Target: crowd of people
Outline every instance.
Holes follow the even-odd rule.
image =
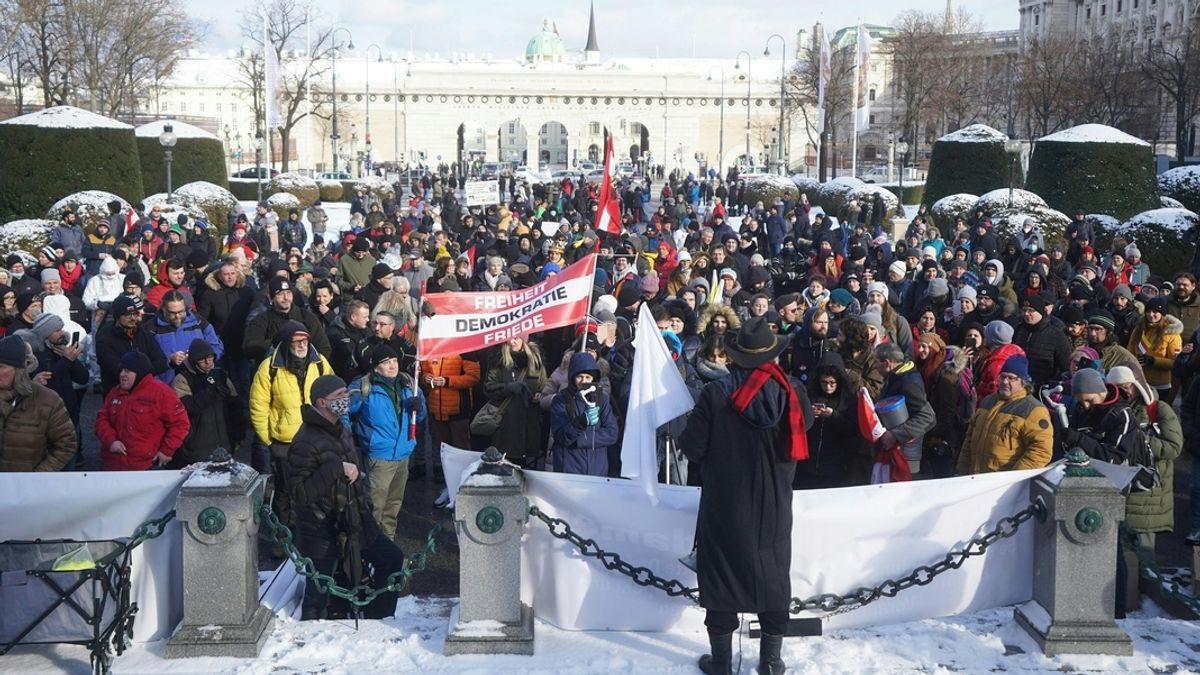
[[[1146,537],[1173,530],[1172,463],[1199,433],[1200,295],[1191,272],[1162,276],[1149,269],[1136,242],[1100,239],[1081,211],[1061,239],[1048,237],[1029,219],[1004,238],[981,211],[939,228],[924,207],[892,238],[881,201],[849,205],[833,218],[801,199],[744,204],[744,183],[733,169],[726,176],[669,174],[657,190],[648,179],[620,179],[621,234],[594,230],[599,186],[575,176],[549,186],[508,181],[494,206],[463,208],[452,176],[426,172],[408,189],[354,194],[350,221],[335,229],[321,203],[279,219],[265,202],[220,224],[112,203],[108,217],[85,222],[67,211],[38,252],[8,252],[0,277],[0,434],[0,471],[55,471],[77,467],[84,434],[98,438],[103,469],[177,468],[207,459],[214,447],[249,448],[253,467],[276,476],[275,508],[302,532],[350,499],[386,540],[394,535],[409,479],[437,469],[440,444],[479,450],[494,444],[513,463],[532,469],[617,476],[629,402],[637,312],[648,304],[689,391],[698,402],[712,386],[730,387],[740,329],[769,330],[783,344],[774,362],[794,390],[807,450],[786,479],[792,490],[868,484],[884,449],[899,448],[895,469],[918,479],[1043,466],[1076,446],[1099,459],[1137,464],[1144,487],[1129,494],[1128,523]],[[576,325],[515,339],[483,351],[418,362],[415,344],[427,294],[516,290],[546,279],[598,251],[591,315]],[[671,480],[703,485],[705,457],[689,446],[697,437],[686,415],[660,429],[660,465],[687,455],[688,470],[671,472]],[[857,404],[861,390],[904,411],[877,441],[859,435]],[[1200,540],[1200,471],[1193,469],[1189,542]],[[397,554],[369,536],[359,547],[394,565]],[[322,427],[329,438],[311,434],[301,463],[296,439],[306,425]],[[85,395],[103,396],[96,419],[80,419]],[[334,484],[358,488],[330,502]],[[349,443],[334,451],[311,445]]]

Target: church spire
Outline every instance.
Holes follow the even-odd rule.
[[[954,5],[953,0],[947,0],[944,21],[944,33],[949,34],[953,32],[954,20]]]
[[[599,52],[596,35],[596,29],[594,13],[594,2],[592,2],[590,6],[589,27],[587,41],[584,52]]]

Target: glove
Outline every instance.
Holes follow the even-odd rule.
[[[505,386],[505,391],[511,395],[520,395],[528,391],[528,390],[524,382],[519,381],[510,383]]]
[[[1155,357],[1147,354],[1141,354],[1137,357],[1138,363],[1144,367],[1150,367],[1154,365],[1155,361]]]
[[[596,406],[591,406],[585,409],[585,415],[587,426],[595,426],[599,424],[600,409]]]
[[[1070,446],[1074,446],[1077,442],[1080,436],[1080,432],[1074,429],[1068,428],[1063,428],[1060,433],[1060,437],[1063,442]]]

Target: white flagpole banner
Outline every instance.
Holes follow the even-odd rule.
[[[819,593],[843,594],[905,575],[918,566],[930,564],[1029,505],[1029,481],[1046,470],[1003,472],[931,481],[896,483],[793,493],[792,596],[806,598]],[[697,577],[677,560],[691,551],[700,489],[659,485],[657,505],[632,481],[527,470],[524,474],[529,502],[549,515],[566,520],[576,532],[635,566],[647,566],[659,576],[695,586]],[[522,546],[522,598],[539,618],[566,630],[670,631],[703,629],[703,612],[686,598],[670,598],[657,589],[639,586],[623,575],[605,569],[596,559],[582,557],[568,542],[553,537],[543,523],[531,518]],[[938,576],[929,584],[825,620],[825,630],[907,622],[1021,603],[1032,598],[1033,528],[1027,525],[957,569]],[[480,454],[442,446],[442,458],[449,493],[456,494],[464,471]]]
[[[0,541],[44,539],[107,540],[132,536],[136,528],[147,520],[159,518],[175,508],[176,498],[185,475],[178,471],[113,472],[0,473],[0,512],[11,517],[0,518]],[[178,521],[171,521],[161,537],[147,541],[133,550],[131,557],[131,601],[139,606],[134,625],[134,642],[148,642],[168,638],[183,617],[182,564],[182,535]]]
[[[584,319],[590,308],[597,256],[588,255],[556,275],[530,287],[508,292],[459,293],[436,293],[423,296],[435,311],[433,316],[422,316],[420,321],[418,353],[420,359],[427,360],[474,351],[499,344],[511,339],[575,323]]]
[[[859,24],[857,31],[856,74],[856,131],[860,132],[868,130],[870,126],[870,103],[868,93],[868,82],[869,64],[872,42],[869,31],[863,24]]]
[[[832,53],[827,30],[822,25],[819,47],[818,97],[818,114],[817,128],[819,133],[824,131],[825,125],[825,97],[827,84],[830,78]]]
[[[691,410],[694,403],[646,303],[642,303],[638,318],[627,419],[621,446],[622,477],[635,479],[652,501],[657,501],[658,471],[656,434],[658,427]]]
[[[267,128],[278,128],[282,126],[279,104],[279,66],[278,57],[270,38],[269,19],[265,12],[263,16],[264,26],[264,93],[265,117]]]

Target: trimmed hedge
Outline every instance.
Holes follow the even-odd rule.
[[[768,210],[779,199],[795,202],[799,200],[799,191],[790,178],[771,174],[752,174],[742,177],[745,188],[742,200],[743,204],[752,207],[760,200]]]
[[[902,204],[922,204],[926,188],[926,183],[920,182],[915,183],[905,183],[902,194],[898,183],[882,183],[878,186],[883,188],[895,195],[900,199]]]
[[[1112,231],[1113,236],[1120,236],[1137,245],[1141,252],[1143,261],[1148,265],[1153,273],[1169,278],[1178,272],[1188,270],[1192,257],[1192,247],[1181,245],[1183,235],[1200,220],[1200,215],[1185,209],[1164,209],[1160,208],[1139,213]]]
[[[268,196],[279,193],[287,193],[296,197],[302,208],[307,208],[320,198],[320,188],[315,180],[297,172],[278,173],[264,188],[264,195]]]
[[[6,256],[21,251],[27,254],[31,258],[41,248],[49,244],[49,231],[56,226],[58,221],[45,219],[24,219],[6,223],[0,227],[0,255]]]
[[[343,200],[344,190],[342,184],[338,181],[326,180],[318,182],[319,186],[320,198],[322,202],[330,202]]]
[[[1187,165],[1168,170],[1158,176],[1157,180],[1160,191],[1164,199],[1169,198],[1178,201],[1182,206],[1195,212],[1200,211],[1200,166],[1194,165]],[[1171,208],[1166,206],[1164,201],[1164,208]]]
[[[118,195],[127,201],[136,201],[145,193],[133,129],[126,125],[106,127],[59,127],[9,122],[0,125],[0,219],[19,217],[40,217],[55,202],[65,196],[85,190],[100,190]]]
[[[1004,142],[1005,136],[996,132],[999,136],[997,142],[965,142],[945,139],[953,138],[954,134],[936,141],[933,146],[922,203],[931,204],[946,196],[959,193],[982,194],[994,189],[1008,186],[1010,181],[1010,159],[1005,151]],[[1023,182],[1022,164],[1018,160],[1013,168],[1013,184],[1020,187]]]
[[[840,212],[853,190],[866,184],[858,178],[847,176],[840,176],[822,184],[818,192],[816,204],[820,206],[826,213],[835,216]]]
[[[1159,207],[1159,191],[1154,169],[1151,146],[1112,142],[1069,142],[1041,139],[1036,144],[1031,160],[1026,188],[1042,197],[1051,208],[1070,214],[1079,207],[1090,213],[1106,213],[1122,219]]]
[[[257,182],[251,179],[231,179],[228,187],[232,194],[240,201],[257,201]],[[264,180],[263,184],[264,192],[264,199],[267,195],[266,189],[268,183]]]
[[[172,189],[196,181],[208,182],[228,189],[229,182],[223,144],[217,139],[179,137],[173,149],[172,174]],[[146,193],[167,192],[164,150],[156,138],[138,137],[137,146],[142,173],[142,180]]]
[[[930,206],[930,211],[934,222],[946,237],[953,232],[954,223],[958,217],[968,218],[972,215],[975,203],[980,199],[976,194],[960,193],[943,197]]]

